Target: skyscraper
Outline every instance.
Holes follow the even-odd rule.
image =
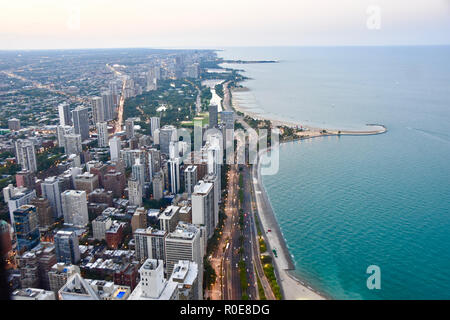
[[[160,117],[151,117],[150,122],[151,120],[150,126],[151,124],[151,136],[154,137],[154,132],[155,130],[160,128]]]
[[[17,209],[13,212],[14,218],[14,223],[13,225],[16,237],[17,237],[17,245],[18,251],[25,250],[30,250],[37,246],[40,242],[40,235],[38,227],[38,218],[35,207],[31,205],[23,205]]]
[[[115,136],[113,138],[109,140],[109,142],[111,158],[112,161],[116,161],[119,160],[120,156],[121,144],[121,139]]]
[[[68,156],[69,155],[73,154],[78,155],[83,151],[82,148],[82,136],[79,134],[69,134],[64,136],[65,138],[65,152]]]
[[[51,177],[45,179],[41,184],[42,196],[48,200],[52,209],[54,219],[57,219],[63,215],[61,200],[61,192],[63,191],[60,185],[60,180],[56,177]]]
[[[142,189],[143,189],[141,183],[136,179],[133,178],[128,180],[128,197],[131,205],[140,207],[141,205],[142,207],[142,200],[143,196]]]
[[[72,124],[69,108],[69,104],[64,102],[58,105],[59,121],[61,126],[71,126]]]
[[[170,142],[173,141],[177,141],[177,130],[174,126],[170,125],[166,125],[160,129],[159,138],[160,149],[161,153],[167,154],[168,155],[169,154],[169,150]]]
[[[89,117],[88,108],[79,106],[74,110],[72,112],[73,123],[74,129],[75,134],[80,134],[81,136],[81,140],[84,141],[88,139],[89,139]]]
[[[78,227],[85,227],[89,223],[88,214],[88,210],[86,192],[77,190],[65,190],[61,195],[61,199],[63,211],[64,219],[64,223]]]
[[[98,146],[102,148],[104,148],[108,147],[109,138],[108,131],[108,127],[106,122],[98,122],[96,126],[97,126],[98,142]]]
[[[33,142],[29,140],[24,140],[19,139],[15,143],[17,162],[21,166],[22,170],[27,170],[31,172],[37,172],[37,163],[36,159],[35,148]]]
[[[213,128],[217,127],[218,123],[218,106],[214,104],[210,104],[209,107],[209,128]]]
[[[189,196],[193,193],[194,189],[194,187],[197,183],[197,166],[191,165],[185,169],[184,174],[185,192],[187,192]]]
[[[159,171],[154,175],[152,183],[153,189],[153,197],[155,200],[159,200],[163,197],[164,183],[164,177],[162,171]]]
[[[176,194],[179,192],[180,188],[180,163],[179,158],[173,158],[175,159],[170,159],[168,162],[169,169],[169,173],[170,189],[171,193]]]
[[[175,231],[167,235],[165,243],[166,265],[167,274],[172,274],[175,265],[181,260],[186,260],[196,262],[199,266],[199,270],[201,270],[201,275],[198,279],[203,279],[203,250],[201,240],[201,233],[199,228],[191,224],[180,222],[179,223]]]
[[[125,121],[126,131],[126,135],[127,139],[130,139],[134,137],[135,136],[134,127],[134,120],[132,119],[128,119]]]
[[[194,188],[194,192],[192,195],[192,220],[193,224],[201,226],[205,226],[208,238],[208,239],[213,235],[215,227],[214,222],[214,192],[212,183],[205,183],[202,179]]]
[[[147,227],[149,228],[136,229],[134,233],[135,245],[135,251],[136,259],[141,262],[145,261],[147,259],[152,259],[165,260],[165,237],[167,236],[167,232],[163,230],[159,230],[151,227]]]
[[[77,264],[80,260],[80,253],[78,237],[74,231],[58,231],[54,238],[55,249],[56,253],[57,261],[67,264]]]
[[[105,116],[105,112],[103,103],[103,99],[100,97],[93,97],[91,100],[92,111],[93,115],[93,119],[94,123],[103,122],[106,120]]]

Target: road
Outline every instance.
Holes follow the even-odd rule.
[[[122,87],[121,96],[119,101],[118,110],[118,117],[114,125],[114,133],[116,133],[122,131],[123,125],[123,115],[124,109],[125,95],[124,97],[127,80],[127,76],[122,73],[118,71],[113,67],[108,64],[105,66],[110,69],[113,72],[119,77],[121,77],[123,82]]]
[[[259,277],[267,299],[274,300],[275,298],[268,281],[264,274],[260,258],[260,254],[258,238],[255,220],[255,213],[256,207],[253,196],[253,190],[252,186],[253,180],[252,172],[251,168],[246,165],[231,165],[228,175],[228,194],[225,200],[225,213],[227,217],[219,243],[217,250],[213,254],[210,261],[218,276],[216,282],[208,292],[208,296],[214,300],[238,300],[242,298],[239,269],[238,266],[241,256],[239,250],[241,247],[241,234],[242,234],[243,246],[242,258],[244,259],[248,285],[247,292],[249,299],[256,300],[260,298],[258,293],[257,276]],[[225,110],[230,110],[230,97],[228,87],[228,83],[224,83],[224,95],[223,106]],[[243,177],[243,182],[244,200],[241,207],[239,200],[239,176],[241,173]],[[244,214],[244,221],[242,233],[239,228],[239,210],[242,209]],[[249,128],[249,125],[240,117],[236,117],[236,121],[240,122],[244,128]]]

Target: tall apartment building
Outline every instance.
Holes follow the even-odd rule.
[[[21,166],[22,170],[27,170],[31,172],[37,172],[37,165],[35,148],[33,142],[29,140],[24,140],[20,139],[15,142],[16,155],[17,163]]]
[[[37,246],[40,242],[40,235],[38,227],[38,218],[35,207],[31,205],[23,205],[17,209],[13,212],[14,220],[13,228],[17,239],[17,247],[18,251],[26,250],[30,250]]]
[[[58,291],[65,285],[69,277],[76,273],[80,274],[80,270],[78,266],[70,264],[60,263],[55,263],[52,267],[48,274],[49,286],[49,290],[54,292],[57,296]]]
[[[179,192],[180,188],[180,160],[179,158],[176,158],[168,160],[168,165],[170,188],[171,193],[176,194]]]
[[[61,126],[71,126],[72,124],[70,111],[69,104],[67,103],[62,103],[58,105],[59,122]]]
[[[60,180],[56,177],[51,177],[45,179],[41,184],[42,196],[48,200],[52,208],[54,220],[60,218],[63,214],[61,198],[61,194],[64,190],[60,183]]]
[[[162,170],[154,175],[152,183],[153,189],[153,197],[155,200],[159,200],[163,198],[164,182],[164,176],[162,172]]]
[[[98,122],[96,125],[97,129],[98,141],[98,145],[100,148],[104,148],[108,147],[109,143],[109,138],[107,122]]]
[[[140,207],[141,205],[142,207],[143,199],[143,189],[141,183],[137,180],[132,178],[128,180],[128,197],[131,205]]]
[[[167,235],[166,231],[155,229],[150,227],[143,229],[136,229],[134,233],[135,245],[135,254],[138,261],[142,262],[148,259],[152,259],[165,260],[165,239]]]
[[[64,136],[65,142],[65,152],[68,156],[69,155],[73,154],[78,155],[83,151],[82,148],[82,136],[79,134],[73,133],[75,134],[67,134]]]
[[[170,125],[165,125],[167,126],[162,127],[159,132],[159,142],[161,154],[162,153],[169,155],[169,150],[170,142],[173,141],[177,141],[177,130],[174,126]]]
[[[160,117],[151,117],[150,119],[151,135],[153,138],[154,136],[154,131],[158,129],[160,129]]]
[[[187,192],[189,196],[193,193],[195,185],[197,184],[197,166],[191,165],[189,165],[184,171],[185,192]]]
[[[179,210],[180,212],[180,207],[171,205],[173,206],[169,206],[163,211],[159,217],[160,229],[165,231],[168,233],[174,232],[180,220]]]
[[[209,107],[209,128],[213,128],[217,127],[218,123],[218,106],[215,104],[211,104]]]
[[[61,199],[63,211],[64,219],[64,223],[78,227],[85,227],[89,222],[88,214],[87,197],[85,191],[75,190],[65,190],[61,195]]]
[[[92,223],[93,238],[99,240],[105,240],[106,238],[106,231],[111,227],[112,223],[112,221],[110,217],[102,215],[100,215],[93,220]]]
[[[79,106],[74,110],[72,111],[72,115],[74,130],[75,134],[79,134],[81,136],[81,140],[84,141],[88,139],[89,139],[89,110],[88,108]]]
[[[110,153],[112,162],[113,161],[116,161],[120,159],[121,141],[118,137],[115,136],[109,140]]]
[[[87,195],[88,194],[92,192],[99,187],[99,178],[98,176],[88,172],[84,173],[76,176],[74,180],[74,185],[76,190],[85,191]]]
[[[65,231],[61,230],[56,233],[54,240],[57,262],[69,264],[77,264],[80,260],[80,253],[78,237],[74,231]]]
[[[36,207],[36,210],[38,218],[39,223],[38,223],[40,228],[45,229],[49,228],[54,222],[53,210],[48,199],[42,198],[35,198],[30,201],[30,204]]]
[[[137,208],[132,217],[131,222],[131,226],[133,234],[137,229],[146,229],[147,227],[147,211],[144,207],[141,207]]]
[[[174,282],[178,284],[178,288],[179,300],[202,300],[203,298],[202,289],[199,285],[199,281],[198,277],[199,273],[198,266],[195,262],[185,260],[181,260],[175,264],[172,274],[169,281]]]
[[[167,281],[164,277],[164,264],[162,260],[148,259],[144,263],[139,270],[141,280],[131,294],[128,300],[178,300],[178,286],[176,282]]]
[[[194,188],[194,192],[192,195],[192,220],[193,224],[201,226],[205,226],[207,234],[208,239],[213,235],[215,227],[214,208],[214,192],[212,183],[205,183],[202,179]]]
[[[174,232],[168,234],[165,241],[166,267],[167,273],[168,275],[172,274],[175,265],[181,260],[186,260],[195,262],[198,264],[201,274],[199,275],[200,283],[200,287],[202,287],[203,271],[203,253],[204,249],[202,246],[201,233],[199,228],[191,224],[180,222]]]

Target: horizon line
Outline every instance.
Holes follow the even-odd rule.
[[[180,51],[185,50],[199,50],[222,51],[228,48],[318,48],[322,47],[327,48],[354,47],[426,47],[445,47],[450,46],[450,43],[447,44],[443,43],[437,44],[354,44],[332,45],[323,44],[325,45],[265,45],[243,46],[236,46],[198,47],[191,46],[187,47],[179,46],[174,47],[166,46],[141,46],[119,47],[84,47],[62,48],[28,48],[0,49],[0,52],[29,51],[48,51],[91,50],[102,50],[139,49],[162,50],[176,50]]]

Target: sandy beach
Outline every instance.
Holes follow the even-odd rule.
[[[328,299],[324,294],[315,290],[303,281],[294,276],[295,265],[287,247],[285,239],[278,224],[266,192],[262,183],[259,160],[262,153],[266,152],[266,150],[259,151],[258,164],[252,168],[253,186],[257,207],[257,213],[262,226],[264,239],[265,239],[268,251],[276,250],[278,258],[273,257],[274,266],[279,283],[285,300],[323,300]],[[372,135],[385,133],[387,130],[383,125],[375,124],[367,124],[368,130],[359,131],[337,130],[333,130],[303,126],[304,131],[297,133],[298,139],[306,139],[326,136],[349,135]],[[273,126],[284,126],[298,128],[302,125],[299,123],[270,119],[249,111],[241,107],[236,100],[232,98],[231,102],[233,109],[253,118],[260,120],[270,120]],[[249,90],[245,88],[240,88],[235,91]]]

